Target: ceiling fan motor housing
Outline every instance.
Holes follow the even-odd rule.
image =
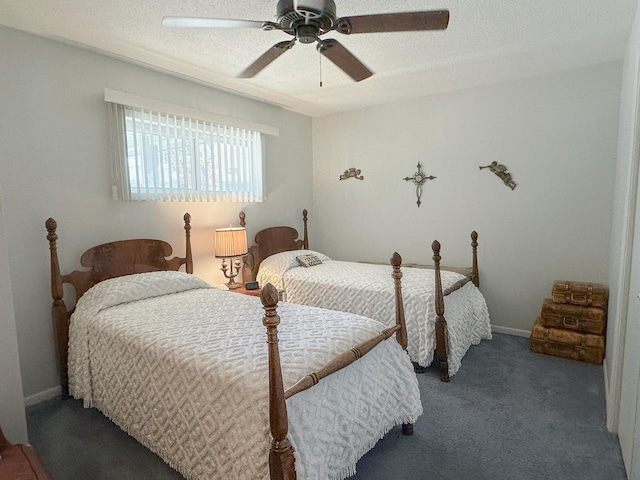
[[[333,0],[279,0],[277,4],[277,22],[283,30],[294,30],[299,41],[303,43],[311,43],[316,41],[317,35],[330,31],[336,19],[336,7]],[[309,28],[299,28],[302,27],[313,27],[313,29]]]

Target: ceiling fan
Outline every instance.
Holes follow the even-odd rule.
[[[296,41],[303,43],[317,43],[317,50],[358,83],[374,74],[368,68],[340,43],[334,39],[321,39],[322,35],[334,30],[345,35],[365,33],[437,30],[443,30],[447,28],[449,20],[449,10],[439,10],[366,15],[337,18],[334,0],[279,0],[277,4],[277,22],[210,18],[178,17],[163,17],[163,25],[169,27],[242,28],[260,28],[265,31],[280,30],[292,36],[291,40],[279,42],[274,45],[237,76],[241,78],[252,78],[280,56],[295,45]]]

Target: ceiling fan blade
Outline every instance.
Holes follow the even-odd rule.
[[[260,21],[225,19],[208,18],[186,17],[163,17],[162,22],[163,26],[168,27],[179,27],[202,28],[262,28],[265,22]]]
[[[358,82],[370,77],[373,73],[359,60],[341,44],[336,39],[326,39],[328,40],[319,41],[317,47],[318,51],[340,68],[355,81]]]
[[[296,39],[294,38],[293,40],[280,42],[274,45],[242,72],[238,76],[238,78],[250,78],[254,76],[266,67],[284,53],[294,46]]]
[[[449,21],[449,10],[437,10],[433,11],[405,12],[397,13],[355,16],[339,18],[336,22],[335,30],[340,33],[347,34],[413,31],[436,30],[443,30],[447,28]]]

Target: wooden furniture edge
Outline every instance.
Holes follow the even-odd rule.
[[[278,344],[278,328],[281,319],[277,313],[278,291],[271,283],[263,287],[260,297],[265,311],[262,324],[267,328],[267,336],[269,367],[269,421],[272,440],[270,448],[269,458],[270,480],[296,480],[294,450],[287,437],[288,431],[288,420],[286,400],[294,395],[312,387],[328,376],[348,366],[368,353],[379,344],[396,334],[396,340],[406,352],[407,338],[401,287],[402,274],[400,270],[401,256],[396,252],[391,259],[396,296],[396,326],[385,329],[377,335],[366,340],[337,356],[318,370],[305,376],[288,389],[284,390]],[[402,424],[402,431],[406,436],[414,433],[413,424]]]
[[[304,249],[309,249],[308,232],[308,213],[307,209],[303,209],[302,213],[303,217],[303,245]]]
[[[103,272],[95,273],[93,264],[89,265],[82,262],[88,255],[90,262],[94,261],[92,254],[99,249],[126,242],[128,246],[135,246],[137,241],[141,248],[147,248],[150,242],[160,242],[169,246],[169,256],[172,250],[171,246],[165,242],[157,240],[138,239],[107,243],[93,247],[84,252],[81,258],[81,262],[84,266],[91,267],[91,270],[83,271],[76,270],[63,276],[60,271],[57,249],[57,223],[52,217],[45,221],[50,252],[51,293],[53,301],[51,309],[59,371],[63,395],[68,397],[68,350],[70,318],[74,308],[68,309],[63,298],[63,284],[68,283],[72,285],[76,293],[76,303],[89,288],[100,281],[122,275],[120,268],[115,275]],[[186,257],[174,257],[164,261],[163,268],[159,265],[154,266],[156,270],[178,270],[183,264],[187,273],[193,274],[193,262],[190,236],[191,226],[191,217],[189,213],[183,215],[185,235]],[[141,273],[132,270],[134,266],[130,265],[131,269],[128,273]]]
[[[480,283],[477,252],[478,242],[478,233],[474,230],[470,235],[472,240],[471,244],[472,248],[472,265],[474,278],[473,279],[473,284],[479,289]]]

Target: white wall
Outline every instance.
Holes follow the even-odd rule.
[[[395,249],[409,262],[431,263],[431,240],[441,240],[443,264],[470,264],[469,233],[475,229],[479,232],[481,288],[487,299],[493,324],[511,331],[529,332],[545,297],[549,296],[554,279],[565,279],[607,283],[610,234],[622,62],[615,62],[589,67],[318,118],[313,119],[314,208],[311,220],[311,245],[338,259],[387,261]],[[420,160],[426,174],[438,177],[424,185],[421,208],[416,207],[415,187],[402,179],[413,175]],[[513,192],[489,171],[477,168],[495,160],[507,166],[518,186]],[[339,175],[350,166],[362,169],[365,180],[338,181]]]
[[[13,443],[24,443],[28,441],[23,397],[14,311],[11,284],[7,244],[5,232],[4,212],[2,206],[2,196],[0,188],[0,366],[0,425],[6,437]]]
[[[94,245],[115,239],[150,237],[169,241],[180,255],[184,255],[184,233],[181,216],[187,211],[192,215],[195,273],[213,284],[221,284],[220,262],[213,257],[213,230],[237,222],[240,209],[246,210],[250,238],[260,229],[275,223],[300,225],[300,209],[311,205],[312,170],[311,121],[308,117],[285,111],[279,108],[156,72],[107,57],[0,27],[0,63],[2,70],[0,77],[0,143],[0,180],[4,186],[4,206],[7,225],[7,236],[24,393],[29,397],[58,385],[50,311],[49,254],[44,222],[50,215],[58,221],[60,263],[64,273],[79,267],[79,258],[83,251]],[[280,136],[267,139],[267,200],[261,204],[163,203],[154,202],[120,203],[110,199],[109,132],[107,110],[103,97],[105,87],[271,125],[280,128]]]

